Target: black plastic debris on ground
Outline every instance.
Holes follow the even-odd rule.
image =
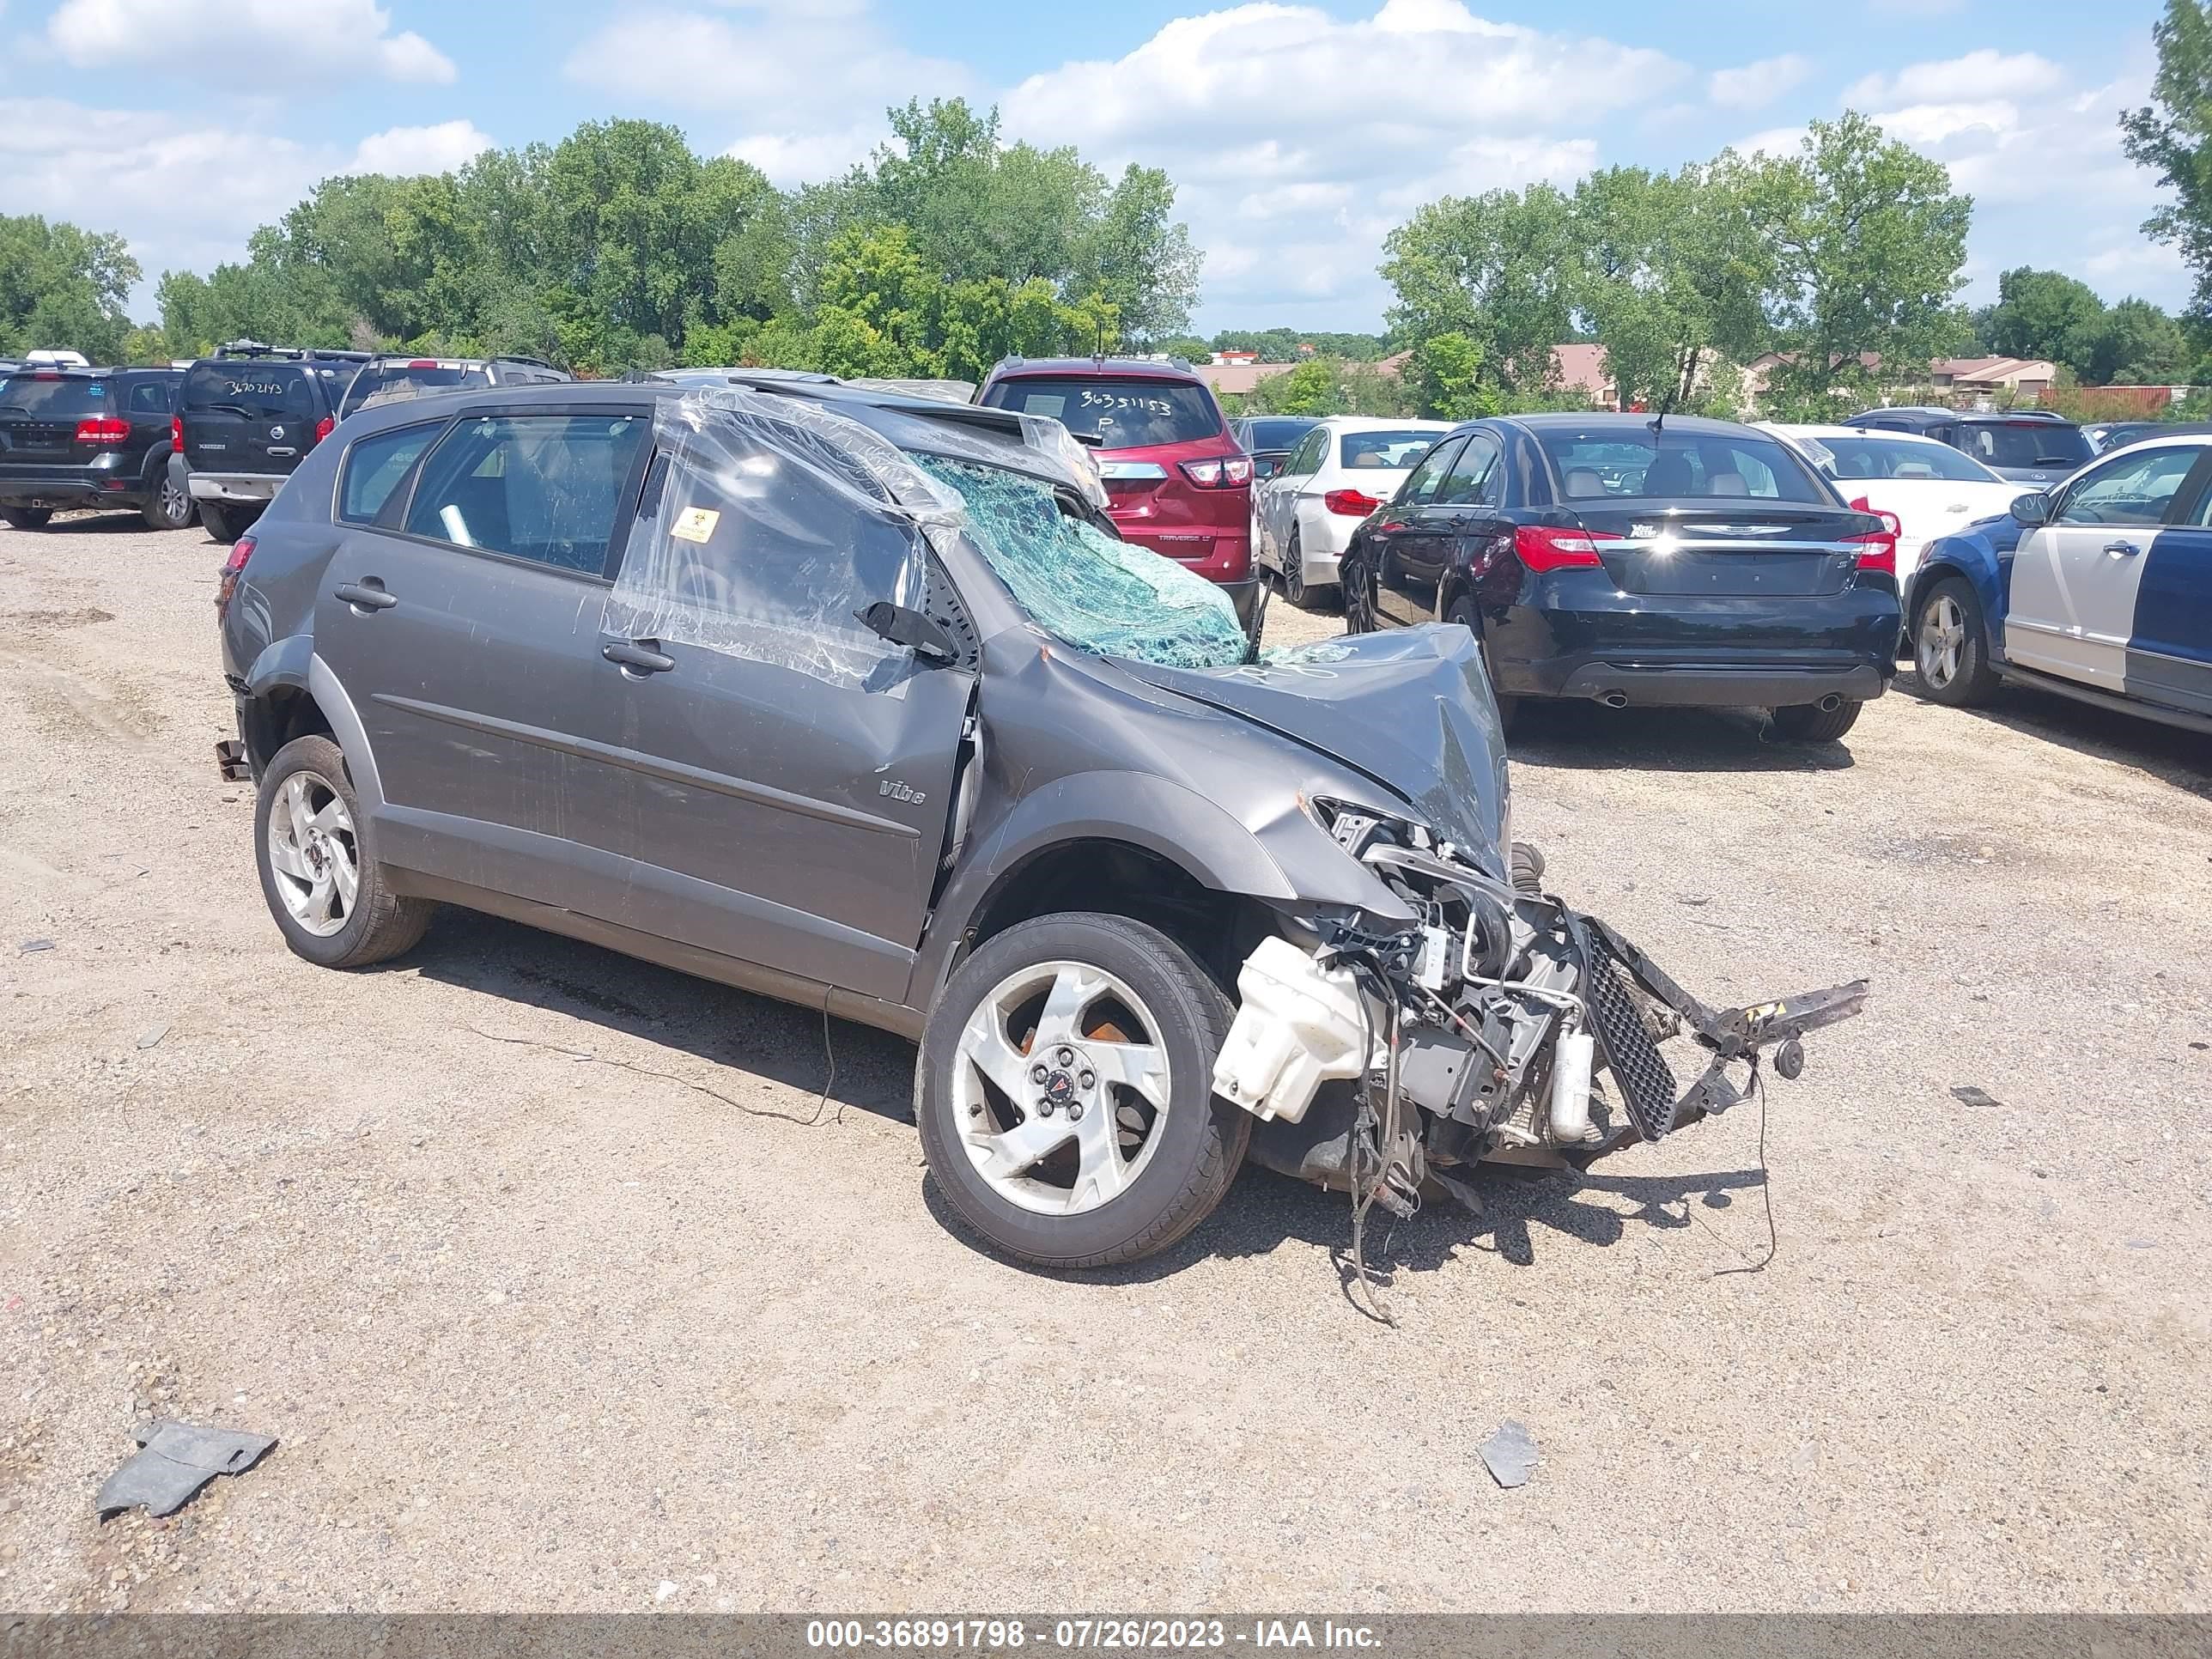
[[[1971,1107],[2002,1109],[2004,1103],[1975,1085],[1958,1085],[1951,1088],[1949,1091],[1955,1099]]]
[[[1508,1419],[1477,1449],[1498,1486],[1509,1489],[1525,1485],[1536,1463],[1539,1451],[1528,1429],[1516,1420]]]
[[[142,1504],[152,1516],[161,1516],[174,1513],[217,1475],[244,1474],[278,1443],[275,1437],[164,1420],[132,1431],[143,1447],[104,1482],[94,1504],[100,1520]]]

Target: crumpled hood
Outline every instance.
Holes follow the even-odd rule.
[[[1463,626],[1430,625],[1326,641],[1268,653],[1260,664],[1225,669],[1181,669],[1120,659],[1115,665],[1143,682],[1245,719],[1312,748],[1376,781],[1410,805],[1409,813],[1486,870],[1501,872],[1508,787],[1505,744],[1474,638]]]

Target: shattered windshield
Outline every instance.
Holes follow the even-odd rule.
[[[1220,588],[1163,556],[1117,539],[1094,526],[1063,514],[1048,486],[1012,471],[918,453],[912,458],[923,471],[956,492],[969,510],[968,532],[1021,607],[1048,632],[1089,653],[1171,667],[1227,668],[1245,661],[1249,642],[1231,602]]]

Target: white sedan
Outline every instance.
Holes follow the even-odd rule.
[[[1254,555],[1261,569],[1279,572],[1285,597],[1299,608],[1315,608],[1332,599],[1338,584],[1338,565],[1354,529],[1395,492],[1439,435],[1454,428],[1448,422],[1346,416],[1325,417],[1293,450],[1276,475],[1253,488]]]
[[[1841,426],[1759,423],[1796,447],[1835,483],[1845,499],[1894,516],[1900,525],[1895,558],[1900,593],[1906,592],[1928,544],[1979,520],[2003,514],[2027,487],[2002,477],[1978,461],[1939,441],[1914,434]]]

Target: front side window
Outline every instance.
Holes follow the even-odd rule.
[[[1435,496],[1442,482],[1464,447],[1463,441],[1439,444],[1419,465],[1407,478],[1396,499],[1399,505],[1411,507],[1426,504]]]
[[[2161,522],[2179,488],[2204,452],[2198,446],[2177,446],[2124,455],[2087,474],[2068,495],[2055,522],[2076,525],[2155,525]]]
[[[337,516],[345,522],[373,524],[429,442],[444,428],[435,422],[383,432],[358,441],[349,447],[343,465]]]
[[[453,427],[425,461],[404,524],[408,533],[587,574],[602,574],[624,488],[648,427],[643,416],[613,414],[486,416]]]

